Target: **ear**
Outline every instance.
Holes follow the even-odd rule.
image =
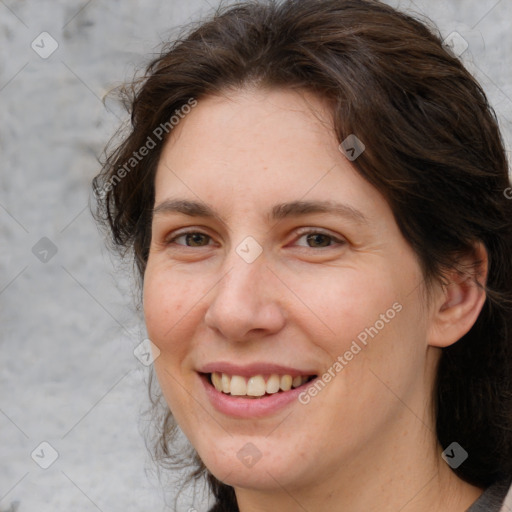
[[[472,252],[459,260],[460,268],[469,270],[464,271],[453,269],[446,274],[444,283],[436,286],[433,298],[430,305],[430,324],[428,329],[427,340],[429,345],[443,348],[451,345],[456,342],[470,330],[478,318],[486,299],[486,294],[484,288],[486,282],[488,269],[488,259],[486,250],[482,243],[476,243]]]

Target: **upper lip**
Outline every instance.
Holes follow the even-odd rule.
[[[318,374],[314,371],[310,370],[304,370],[278,365],[272,363],[260,362],[253,363],[243,366],[228,362],[213,362],[205,365],[198,369],[198,372],[203,373],[214,373],[212,372],[224,373],[232,376],[235,375],[247,377],[258,375],[269,375],[273,374],[284,375],[289,375],[293,377],[300,376],[308,376]]]

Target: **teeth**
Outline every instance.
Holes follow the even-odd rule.
[[[282,375],[280,381],[280,386],[281,390],[286,391],[290,390],[292,386],[292,382],[293,380],[291,376],[289,375]]]
[[[266,384],[266,392],[269,394],[273,394],[279,391],[280,385],[280,378],[277,374],[272,374],[268,380]]]
[[[263,396],[266,391],[266,385],[263,376],[259,375],[250,378],[247,383],[247,395],[252,396]]]
[[[222,388],[222,382],[223,380],[220,373],[215,372],[211,374],[212,383],[217,390],[221,390]]]
[[[301,385],[302,383],[302,377],[300,376],[296,376],[298,377],[293,378],[292,383],[292,387],[295,388]]]
[[[222,386],[220,389],[218,386],[215,386],[217,390],[221,391],[225,393],[230,393],[231,385],[231,381],[230,377],[226,374],[223,373],[221,378]]]
[[[231,395],[241,396],[242,395],[246,395],[247,393],[247,385],[246,381],[244,377],[234,375],[231,379],[231,387],[230,391]]]
[[[261,397],[267,394],[274,394],[280,391],[288,391],[301,385],[308,381],[309,376],[299,376],[293,377],[290,375],[281,375],[273,374],[267,377],[260,375],[256,375],[247,379],[241,376],[231,376],[223,373],[215,372],[211,374],[211,381],[213,385],[218,391],[235,396],[240,396]]]

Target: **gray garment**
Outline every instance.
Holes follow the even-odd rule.
[[[512,496],[512,482],[509,478],[508,480],[498,482],[487,488],[477,501],[470,506],[466,512],[512,512],[512,507],[501,510],[508,493]],[[220,509],[216,505],[208,511],[211,512],[215,512]]]
[[[468,508],[466,512],[498,512],[500,511],[511,485],[511,482],[508,478],[508,480],[497,482],[486,489],[479,499]]]

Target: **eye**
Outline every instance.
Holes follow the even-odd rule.
[[[310,229],[299,231],[299,237],[297,240],[296,245],[309,248],[322,248],[331,247],[335,245],[344,245],[345,241],[329,233],[316,229]],[[166,241],[166,244],[170,245],[172,244],[187,247],[205,247],[211,245],[212,238],[208,235],[204,233],[196,231],[191,231],[176,235]]]
[[[305,243],[298,243],[296,244],[303,247],[314,248],[323,248],[332,246],[336,244],[338,245],[342,245],[346,242],[338,238],[331,234],[321,231],[317,229],[310,229],[300,232],[300,236],[298,240],[305,239]]]
[[[173,237],[166,242],[168,245],[173,244],[180,245],[188,247],[200,247],[207,246],[210,244],[207,242],[211,241],[211,237],[205,233],[199,232],[187,232]],[[183,240],[184,242],[180,243],[179,240]]]

